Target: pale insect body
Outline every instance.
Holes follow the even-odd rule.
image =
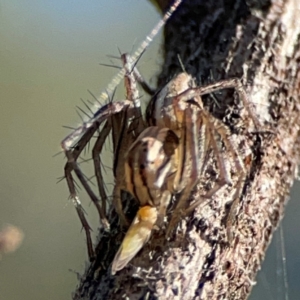
[[[149,206],[143,206],[138,212],[126,234],[119,249],[114,258],[112,265],[111,274],[114,275],[118,271],[124,268],[133,257],[134,257],[150,238],[152,230],[156,222],[157,218],[157,208]]]

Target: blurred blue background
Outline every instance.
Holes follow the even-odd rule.
[[[68,199],[68,191],[65,183],[56,184],[57,178],[63,175],[64,156],[60,155],[53,158],[54,154],[60,151],[60,142],[70,131],[60,125],[75,126],[81,122],[74,109],[76,105],[82,106],[80,98],[91,98],[86,89],[98,95],[116,73],[116,69],[100,66],[99,63],[111,63],[106,54],[118,55],[118,47],[124,52],[130,52],[134,44],[138,45],[161,17],[148,1],[128,0],[67,1],[49,0],[34,1],[2,0],[0,4],[0,97],[1,101],[0,120],[1,145],[0,150],[1,163],[0,198],[0,228],[8,223],[18,226],[24,231],[25,237],[23,244],[15,253],[4,256],[0,262],[0,300],[15,299],[69,299],[77,283],[76,272],[83,272],[86,255],[85,238],[74,208]],[[299,255],[300,237],[298,232],[300,211],[298,201],[299,183],[289,203],[283,223],[286,251],[288,280],[290,288],[290,299],[297,299],[300,292],[300,259]],[[282,260],[275,242],[268,254],[251,299],[284,299],[283,282],[279,283],[283,270],[281,266]],[[150,83],[155,83],[155,75],[159,73],[161,60],[159,56],[161,37],[158,37],[139,63],[141,71]],[[82,199],[94,229],[97,229],[98,217],[82,192]],[[121,90],[118,97],[122,97],[125,93]]]

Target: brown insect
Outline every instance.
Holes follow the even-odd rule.
[[[206,198],[211,198],[223,185],[231,183],[226,166],[228,159],[221,152],[218,146],[218,137],[222,140],[227,150],[226,156],[232,157],[233,167],[239,178],[235,187],[236,191],[233,198],[233,204],[239,199],[246,174],[246,168],[242,156],[238,151],[235,143],[227,126],[213,116],[204,108],[200,95],[213,92],[225,88],[235,88],[246,106],[255,125],[260,126],[252,111],[241,83],[236,79],[223,81],[204,87],[196,87],[193,78],[186,73],[181,73],[172,80],[157,94],[148,109],[148,123],[157,126],[146,128],[129,149],[126,159],[125,172],[126,189],[137,199],[142,207],[138,212],[121,245],[114,259],[112,266],[112,274],[124,268],[149,239],[152,230],[156,225],[161,226],[172,194],[179,194],[167,231],[168,236],[180,219],[191,212]],[[187,201],[195,185],[199,180],[205,166],[205,158],[210,149],[214,152],[219,171],[219,178],[215,186],[199,199],[192,203]],[[231,216],[228,216],[228,225],[231,221]]]

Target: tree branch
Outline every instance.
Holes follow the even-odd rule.
[[[193,75],[201,85],[227,78],[242,77],[249,98],[254,105],[259,121],[265,125],[261,130],[248,127],[246,109],[239,107],[233,112],[227,107],[236,107],[236,100],[231,93],[214,94],[218,104],[209,97],[204,98],[205,105],[217,118],[225,120],[241,149],[246,151],[245,145],[249,145],[253,154],[245,153],[243,157],[248,170],[248,174],[242,194],[236,209],[236,216],[228,227],[229,222],[224,222],[229,203],[233,201],[234,186],[223,188],[205,205],[197,208],[193,215],[182,221],[170,241],[166,240],[163,232],[155,232],[149,242],[129,266],[114,276],[110,275],[110,264],[123,236],[116,225],[117,219],[113,213],[111,219],[113,231],[109,234],[101,233],[97,251],[97,259],[86,271],[75,294],[74,299],[119,299],[127,297],[131,299],[247,299],[273,233],[283,215],[284,208],[297,171],[299,160],[299,125],[300,62],[299,39],[300,28],[297,24],[300,13],[298,0],[249,1],[229,0],[204,1],[196,0],[185,0],[165,27],[165,62],[158,81],[159,86],[165,85],[168,80],[181,71],[178,54],[187,72]],[[216,181],[214,158],[210,157],[204,179],[196,188],[190,200],[198,199],[208,187]],[[156,1],[160,7],[165,7],[167,1]],[[259,132],[266,128],[271,128],[272,134]],[[231,169],[233,182],[236,182],[235,175]],[[226,232],[232,237],[228,241]]]

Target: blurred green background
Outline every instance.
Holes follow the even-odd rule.
[[[100,66],[99,63],[110,63],[107,54],[118,55],[118,47],[124,52],[130,52],[134,44],[138,45],[159,19],[159,14],[149,2],[134,0],[110,0],[70,1],[46,0],[36,1],[0,0],[0,99],[1,103],[0,132],[1,139],[0,154],[1,159],[0,184],[0,228],[8,223],[20,227],[26,236],[20,248],[14,253],[4,256],[0,262],[0,300],[27,299],[70,299],[77,282],[76,272],[83,273],[86,257],[85,237],[75,211],[68,197],[68,191],[65,183],[56,184],[58,178],[63,175],[63,168],[65,161],[63,155],[53,157],[60,149],[60,140],[71,131],[61,125],[77,126],[81,121],[74,109],[76,105],[82,106],[80,98],[91,99],[87,89],[98,95],[105,87],[115,73],[116,69]],[[300,238],[298,231],[300,223],[300,207],[298,203],[299,184],[293,191],[292,199],[287,208],[283,226],[286,249],[287,267],[290,299],[298,299],[300,292],[300,258],[299,254]],[[282,281],[282,257],[277,243],[273,242],[268,254],[251,299],[284,299],[284,287]],[[159,36],[139,63],[140,69],[150,83],[155,83],[155,76],[159,71],[161,60],[159,55],[161,41]],[[84,193],[80,194],[94,230],[98,223],[98,218]],[[118,97],[122,97],[124,93],[121,89]]]

